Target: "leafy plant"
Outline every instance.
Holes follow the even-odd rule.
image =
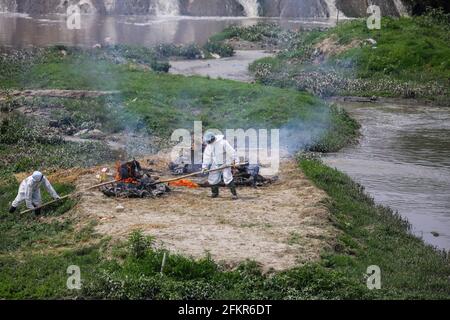
[[[128,241],[130,251],[130,255],[135,258],[138,259],[145,257],[150,249],[151,249],[153,242],[153,238],[149,236],[144,236],[144,235],[141,230],[134,230],[130,235]]]

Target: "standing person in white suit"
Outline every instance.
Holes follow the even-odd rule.
[[[223,135],[216,136],[212,133],[206,133],[204,139],[207,144],[203,156],[203,166],[202,164],[203,171],[212,170],[228,165],[237,165],[237,157],[235,149],[225,140]],[[233,175],[230,167],[219,171],[211,172],[210,171],[208,181],[211,186],[212,192],[212,198],[217,198],[219,195],[219,185],[223,177],[224,182],[229,188],[232,194],[232,199],[237,200],[238,198],[235,184],[233,180]]]
[[[40,206],[42,205],[42,201],[40,188],[43,183],[44,185],[51,196],[56,200],[60,198],[60,197],[54,189],[48,179],[40,172],[36,171],[30,176],[22,181],[20,185],[17,197],[15,198],[9,211],[10,213],[14,213],[18,207],[22,202],[25,202],[27,209],[34,209],[36,208],[35,212],[36,216],[40,214]]]

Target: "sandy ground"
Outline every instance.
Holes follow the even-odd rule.
[[[210,189],[173,188],[173,192],[161,198],[153,199],[112,199],[105,196],[99,191],[94,191],[84,194],[74,212],[81,221],[97,220],[96,232],[116,239],[124,239],[134,230],[141,229],[146,234],[154,236],[157,243],[173,252],[201,259],[209,252],[213,259],[226,265],[232,267],[249,258],[259,263],[265,271],[286,269],[311,261],[317,260],[322,250],[333,243],[336,233],[329,220],[329,214],[322,201],[326,198],[325,193],[312,185],[304,176],[293,161],[285,161],[279,176],[279,181],[270,186],[257,189],[247,188],[238,188],[240,200],[231,201],[229,190],[222,189],[220,199],[210,199]],[[82,189],[97,183],[94,173],[80,176],[77,188]],[[120,204],[126,209],[120,213],[115,209]],[[158,164],[165,164],[158,157]]]
[[[173,74],[209,76],[214,79],[220,78],[248,82],[253,81],[253,78],[248,71],[248,66],[257,59],[271,56],[274,54],[261,50],[237,50],[235,55],[233,57],[217,59],[199,60],[191,60],[169,61],[172,67],[169,72]]]

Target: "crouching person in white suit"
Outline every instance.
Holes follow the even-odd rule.
[[[236,165],[237,159],[236,150],[225,140],[223,135],[216,136],[210,132],[205,135],[205,142],[208,144],[204,151],[203,158],[203,171],[212,170],[220,168],[227,165]],[[211,172],[210,171],[208,181],[211,186],[212,192],[212,198],[217,198],[219,195],[219,185],[223,177],[224,182],[229,188],[232,194],[232,199],[234,200],[238,199],[236,188],[235,184],[233,180],[233,175],[230,167],[219,171]]]
[[[42,201],[40,188],[43,183],[49,193],[55,200],[60,198],[46,177],[40,172],[36,171],[30,176],[22,181],[20,185],[17,197],[15,198],[9,211],[10,213],[14,213],[22,202],[25,202],[27,209],[34,209],[36,208],[35,212],[36,216],[40,214],[40,206],[42,205]]]

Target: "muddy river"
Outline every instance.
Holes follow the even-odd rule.
[[[450,250],[450,109],[402,103],[362,104],[346,103],[342,105],[362,124],[362,137],[359,144],[347,148],[336,154],[329,155],[325,160],[328,164],[347,173],[355,180],[361,183],[377,202],[391,207],[411,222],[413,233],[427,242],[439,248]],[[32,45],[48,45],[58,43],[73,45],[89,46],[102,42],[107,38],[113,43],[137,44],[149,46],[160,43],[204,43],[212,35],[233,24],[244,25],[254,24],[264,19],[205,17],[201,18],[187,17],[164,18],[140,16],[117,16],[113,17],[83,16],[81,30],[67,30],[64,16],[59,15],[41,16],[34,16],[11,14],[0,14],[0,46],[11,47],[26,47]],[[252,80],[246,70],[248,64],[259,57],[264,56],[268,53],[257,52],[239,52],[234,58],[206,61],[174,62],[173,73],[206,75],[244,81]],[[294,20],[274,20],[287,28],[328,26],[333,23],[329,21]]]
[[[42,46],[58,44],[89,46],[104,42],[106,38],[111,43],[151,46],[162,43],[172,43],[179,44],[194,43],[204,44],[214,34],[221,32],[226,27],[232,25],[251,25],[261,21],[274,22],[286,28],[295,28],[304,27],[309,28],[330,26],[336,22],[332,20],[311,20],[305,19],[297,20],[270,18],[224,17],[193,17],[181,16],[167,17],[145,16],[112,16],[82,15],[80,22],[81,30],[72,30],[67,28],[66,17],[62,15],[35,15],[0,13],[0,46],[13,47]]]
[[[356,103],[340,103],[362,126],[362,137],[359,144],[346,148],[339,153],[328,156],[324,161],[329,165],[347,173],[356,181],[365,186],[367,192],[373,196],[377,202],[389,206],[408,219],[412,226],[412,233],[440,249],[450,249],[450,108],[424,106],[419,104],[391,103],[370,104]]]

